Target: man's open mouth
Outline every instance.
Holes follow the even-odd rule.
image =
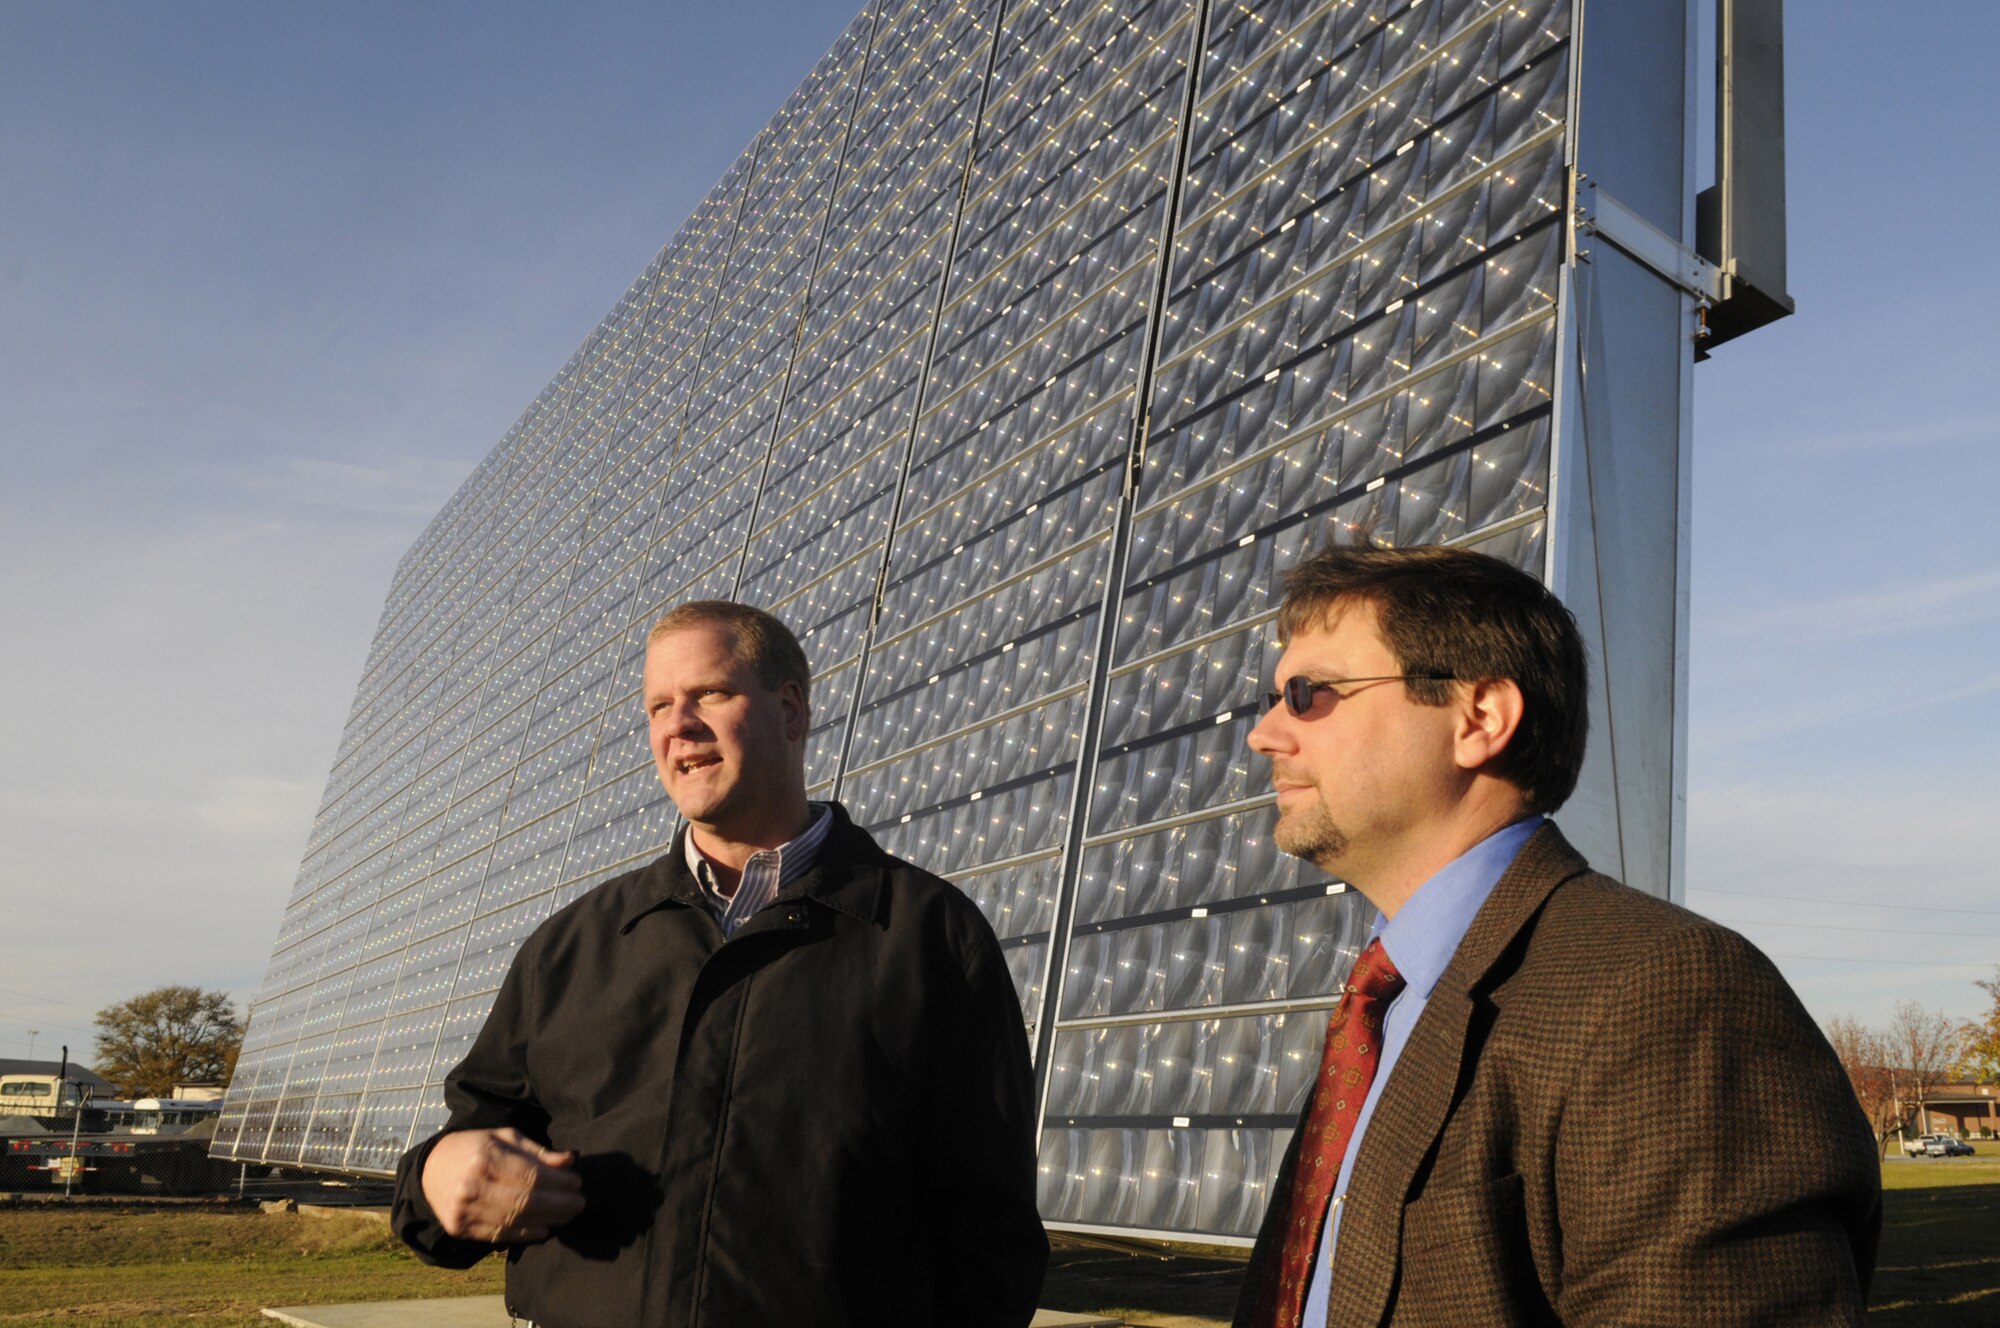
[[[688,774],[695,770],[710,765],[719,764],[720,758],[711,754],[682,758],[676,762],[676,767],[681,774]]]

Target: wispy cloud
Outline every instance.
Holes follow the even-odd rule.
[[[1830,597],[1815,601],[1754,609],[1701,623],[1702,630],[1732,637],[1781,637],[1794,642],[1814,644],[1916,632],[2000,619],[2000,567],[1864,592]]]
[[[1788,692],[1780,708],[1758,708],[1754,717],[1736,717],[1729,724],[1706,728],[1692,738],[1698,748],[1710,752],[1754,746],[1789,734],[1819,730],[1857,720],[1877,721],[1931,711],[2000,693],[2000,669],[1940,690],[1913,689],[1904,677],[1885,678],[1869,689],[1812,693]]]
[[[240,776],[211,780],[195,800],[191,809],[194,817],[205,826],[227,836],[294,836],[300,823],[310,819],[316,809],[320,787],[312,782],[253,776]]]
[[[1851,1013],[1868,1022],[1883,1022],[1897,999],[1916,999],[1960,1017],[1971,1013],[1979,998],[1970,981],[1991,971],[2000,916],[1984,916],[2000,905],[2000,869],[1991,858],[1991,797],[1944,772],[1922,786],[1887,789],[1858,786],[1838,771],[1777,785],[1761,782],[1699,788],[1688,798],[1688,903],[1694,910],[1727,920],[1773,956],[1817,1017]]]
[[[1939,904],[1966,902],[1989,908],[1997,901],[1989,886],[2000,874],[1991,854],[1992,802],[1987,790],[1932,787],[1892,792],[1801,776],[1783,785],[1762,782],[1700,788],[1688,800],[1690,851],[1697,858],[1729,866],[1732,871],[1869,879],[1875,888],[1921,875],[1926,881],[1949,877],[1978,885],[1965,899],[1938,899]]]
[[[1774,440],[1778,448],[1789,453],[1808,456],[1860,451],[1879,452],[1901,449],[1969,443],[2000,445],[2000,416],[1960,417],[1822,433],[1805,433]]]
[[[249,997],[311,820],[315,792],[308,783],[260,774],[158,775],[141,787],[146,771],[130,769],[114,755],[105,761],[97,789],[61,776],[48,788],[0,788],[0,897],[8,901],[11,935],[35,938],[35,944],[10,947],[10,988],[42,998],[95,1007],[166,981],[220,986]],[[9,1020],[0,1009],[0,1032],[21,1033]]]
[[[433,515],[464,479],[470,469],[469,462],[418,457],[396,457],[385,463],[369,464],[347,461],[289,457],[248,481],[250,486],[275,492],[279,497],[303,504],[347,511],[410,517],[427,517]]]
[[[43,861],[50,835],[70,837],[113,822],[123,830],[202,837],[206,842],[264,838],[291,852],[314,814],[321,789],[319,783],[254,775],[195,778],[181,787],[156,787],[147,791],[118,793],[0,788],[0,826],[11,832],[0,858],[0,880],[21,872],[22,864]]]
[[[161,797],[156,790],[75,790],[68,788],[0,787],[0,827],[8,831],[4,856],[0,856],[0,884],[8,881],[21,862],[34,859],[48,841],[77,843],[75,837],[108,824],[119,826],[120,832],[155,832],[184,824],[186,805],[177,800]],[[30,874],[23,871],[19,881],[27,883]]]

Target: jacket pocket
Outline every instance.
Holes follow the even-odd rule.
[[[1406,1209],[1403,1222],[1401,1267],[1392,1320],[1397,1325],[1529,1325],[1555,1321],[1541,1294],[1525,1229],[1522,1178],[1512,1173],[1487,1181],[1428,1192]]]

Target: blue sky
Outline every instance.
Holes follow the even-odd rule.
[[[1875,1023],[1902,997],[1971,1017],[1982,1003],[1970,982],[2000,961],[2000,876],[1994,857],[2000,689],[2000,404],[1995,397],[2000,281],[1984,221],[2000,198],[1993,162],[1989,54],[2000,47],[2000,10],[1985,4],[1818,4],[1788,6],[1790,279],[1799,314],[1721,349],[1696,371],[1688,904],[1741,929],[1776,958],[1817,1016],[1848,1012]]]
[[[858,1],[644,6],[0,3],[0,751],[0,1056],[88,1043],[91,1010],[164,981],[254,993],[395,560],[844,27]],[[1736,924],[1778,959],[1814,1012],[1879,1020],[1904,996],[1970,1016],[1976,978],[2000,960],[2000,899],[1991,850],[2000,669],[2000,409],[1992,398],[2000,285],[1983,228],[1997,200],[1986,56],[2000,46],[2000,12],[1980,0],[1881,6],[1825,0],[1790,13],[1791,283],[1801,314],[1723,349],[1696,374],[1689,904]]]

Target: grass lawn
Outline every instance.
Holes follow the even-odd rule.
[[[395,1242],[383,1224],[356,1217],[318,1217],[209,1206],[162,1207],[32,1204],[0,1207],[0,1324],[59,1322],[72,1328],[138,1328],[169,1319],[198,1328],[263,1328],[262,1306],[495,1294],[501,1289],[502,1265],[493,1259],[465,1273],[425,1268]],[[1884,1163],[1885,1226],[1869,1320],[1889,1328],[2000,1324],[2000,1156]],[[1089,1245],[1058,1235],[1042,1304],[1049,1308],[1106,1314],[1146,1328],[1221,1328],[1229,1321],[1242,1271],[1242,1252],[1196,1247],[1157,1249],[1116,1242]]]
[[[1883,1162],[1885,1225],[1872,1296],[1871,1324],[1915,1328],[1991,1325],[2000,1321],[2000,1246],[1993,1237],[2000,1232],[2000,1156],[1951,1159],[1892,1160]]]
[[[269,1328],[259,1309],[268,1306],[486,1294],[500,1292],[503,1267],[493,1259],[465,1273],[434,1269],[420,1264],[394,1240],[385,1224],[356,1217],[264,1213],[253,1208],[67,1206],[39,1203],[0,1208],[0,1324],[56,1322],[81,1328],[151,1328],[166,1319],[200,1328]]]

